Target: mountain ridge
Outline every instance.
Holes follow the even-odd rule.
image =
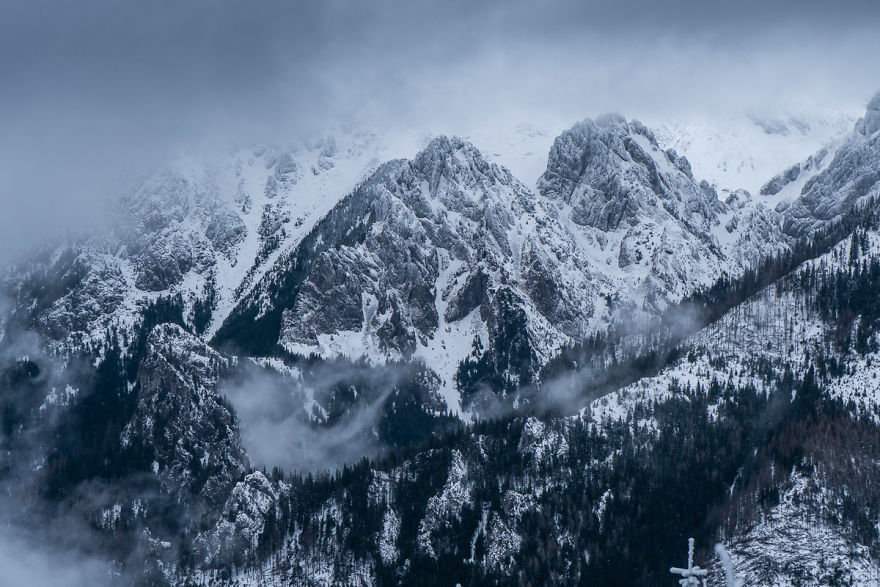
[[[412,157],[377,163],[354,136],[303,147],[239,152],[221,169],[158,172],[126,199],[117,233],[70,244],[21,265],[3,278],[12,302],[2,322],[2,442],[21,463],[39,463],[23,477],[24,512],[34,519],[61,508],[81,517],[121,569],[168,583],[480,583],[657,581],[688,534],[697,537],[702,561],[714,539],[728,546],[736,572],[751,582],[868,581],[877,568],[879,501],[867,482],[874,469],[851,466],[838,457],[876,435],[879,394],[871,374],[877,359],[880,312],[873,296],[880,275],[874,166],[880,159],[874,105],[834,151],[816,157],[806,179],[786,169],[778,183],[791,203],[773,208],[743,190],[725,194],[696,179],[687,160],[661,146],[648,127],[615,114],[577,123],[553,142],[545,172],[532,190],[463,138],[436,136]],[[304,471],[260,470],[250,461],[309,446],[321,460],[293,459]],[[833,547],[814,556],[790,556],[807,527],[818,525]],[[46,352],[19,356],[22,332],[40,341]],[[660,540],[651,553],[635,547],[644,531]],[[248,446],[268,440],[285,446],[249,454]],[[832,548],[849,548],[856,564],[850,570]],[[352,179],[355,185],[324,201],[325,191]],[[713,581],[720,581],[721,568],[709,562]]]

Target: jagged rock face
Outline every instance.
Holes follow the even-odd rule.
[[[116,311],[123,303],[127,286],[126,278],[119,266],[111,256],[96,251],[69,249],[42,264],[16,274],[7,283],[8,290],[14,291],[15,304],[12,310],[13,317],[25,322],[26,327],[32,328],[46,339],[74,344],[88,340],[92,333],[93,325],[101,322]]]
[[[280,523],[277,504],[289,493],[289,488],[283,481],[272,482],[261,472],[257,471],[247,475],[236,484],[224,506],[220,518],[214,527],[198,536],[195,541],[195,548],[204,564],[209,566],[229,564],[246,560],[255,552],[259,544],[259,538],[269,524]]]
[[[557,341],[583,335],[592,316],[599,279],[592,282],[590,264],[548,207],[501,167],[487,163],[475,147],[459,138],[437,137],[411,161],[395,161],[385,165],[334,209],[292,256],[283,259],[258,289],[264,293],[260,306],[276,305],[271,291],[285,275],[302,270],[301,280],[290,285],[296,291],[295,302],[283,310],[280,340],[293,351],[330,350],[339,335],[353,337],[353,344],[371,354],[405,358],[430,344],[435,335],[443,336],[449,324],[461,323],[478,308],[481,323],[491,324],[498,289],[509,284],[518,305],[529,309],[531,334],[546,340],[548,335]]]
[[[224,201],[210,176],[198,178],[168,170],[147,179],[126,197],[122,204],[118,240],[127,248],[135,274],[135,285],[138,289],[151,292],[168,290],[179,284],[192,269],[202,274],[216,264],[218,254],[232,256],[244,238],[246,230],[243,220],[232,207],[232,203]]]
[[[676,155],[673,151],[652,153],[660,149],[652,133],[638,121],[628,123],[619,115],[609,115],[593,121],[587,120],[579,123],[556,139],[549,155],[547,170],[539,181],[539,190],[544,196],[561,200],[572,207],[571,218],[576,224],[593,227],[606,232],[634,226],[663,213],[698,230],[708,230],[714,218],[723,208],[709,184],[699,184],[694,180],[687,160]]]
[[[446,482],[440,493],[430,498],[427,503],[424,517],[420,523],[418,533],[418,543],[420,550],[433,557],[437,556],[435,549],[440,550],[440,543],[449,548],[447,542],[451,523],[460,519],[462,508],[472,500],[473,483],[469,478],[467,466],[460,451],[454,449]]]
[[[855,131],[844,140],[826,169],[810,179],[804,186],[800,197],[782,210],[785,218],[784,229],[788,234],[799,237],[808,235],[837,219],[862,201],[880,196],[880,136],[877,132],[880,128],[880,93],[872,98],[864,117],[857,123]]]
[[[367,329],[382,332],[381,343],[384,349],[407,356],[414,350],[417,336],[426,337],[437,325],[437,315],[430,286],[437,277],[437,258],[430,237],[412,211],[395,198],[383,198],[372,203],[373,223],[363,243],[327,250],[318,256],[309,277],[303,285],[297,304],[285,316],[287,338],[292,342],[307,343],[317,342],[318,334]]]
[[[868,105],[865,117],[856,125],[856,131],[867,137],[872,135],[880,129],[880,92],[877,92],[872,98]]]
[[[780,222],[772,211],[744,197],[730,203],[724,203],[707,183],[695,181],[688,161],[671,150],[663,151],[650,131],[637,121],[627,122],[618,115],[608,115],[595,121],[585,120],[557,138],[550,153],[547,170],[539,181],[538,188],[542,195],[558,202],[563,216],[570,218],[573,232],[589,247],[599,250],[597,264],[618,268],[618,297],[631,305],[659,309],[726,273],[737,274],[746,265],[769,253],[784,249],[787,245],[776,225]],[[761,228],[755,233],[748,228],[754,222]]]
[[[776,176],[763,186],[760,191],[761,195],[776,195],[786,185],[798,179],[802,170],[800,163],[797,163],[788,168],[784,171]]]
[[[222,199],[209,177],[200,178],[166,170],[144,181],[119,203],[115,211],[112,230],[108,233],[67,243],[54,254],[25,266],[27,270],[13,269],[8,280],[15,292],[17,314],[39,330],[57,351],[75,350],[89,343],[99,343],[102,332],[111,327],[125,330],[133,326],[140,311],[156,295],[184,294],[187,305],[202,294],[203,284],[223,260],[233,259],[247,232],[243,221],[230,204]]]
[[[479,271],[481,261],[495,272],[513,252],[508,237],[514,212],[523,209],[528,193],[505,171],[486,162],[473,146],[456,138],[437,138],[411,162],[394,162],[352,196],[369,215],[361,242],[337,246],[319,254],[301,288],[296,305],[285,313],[283,340],[297,344],[316,344],[319,336],[345,331],[376,333],[380,350],[408,357],[435,332],[439,324],[436,289],[442,268],[439,250],[444,252],[442,264],[458,263],[468,268],[467,285],[451,295],[447,316],[453,320],[465,317],[488,293],[489,277]]]
[[[230,210],[221,209],[216,212],[208,223],[205,230],[205,236],[211,244],[215,251],[219,252],[231,258],[235,253],[236,249],[244,239],[247,233],[246,226],[238,214]]]
[[[153,468],[164,490],[177,497],[179,501],[189,501],[196,496],[214,507],[222,505],[233,486],[247,468],[247,461],[241,444],[237,420],[228,404],[217,392],[217,383],[222,372],[230,366],[228,360],[175,324],[163,324],[154,328],[148,337],[146,351],[139,367],[137,380],[138,398],[135,414],[123,433],[123,445],[136,444],[153,452]]]

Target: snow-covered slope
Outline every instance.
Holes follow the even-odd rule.
[[[853,240],[847,239],[819,258],[806,262],[790,275],[731,309],[719,320],[694,334],[681,345],[687,352],[684,357],[655,376],[644,379],[591,403],[593,417],[600,420],[605,416],[623,417],[635,403],[667,398],[672,382],[695,384],[715,380],[760,388],[765,387],[768,369],[781,377],[786,370],[802,374],[816,357],[838,347],[843,339],[854,333],[857,322],[848,325],[854,332],[842,331],[839,324],[822,317],[815,291],[804,291],[802,284],[809,279],[816,291],[822,278],[851,267],[852,259],[857,263],[880,257],[880,232],[865,231],[856,251],[852,252]],[[880,354],[873,352],[860,354],[851,349],[843,358],[843,373],[826,379],[828,394],[851,403],[859,412],[874,415],[880,405],[880,382],[872,365],[879,364]]]
[[[857,123],[854,130],[835,149],[833,158],[821,172],[811,177],[803,186],[800,197],[787,206],[780,208],[785,216],[785,231],[798,237],[808,234],[835,220],[858,204],[880,196],[880,91],[869,102],[865,115]]]
[[[742,188],[757,196],[765,182],[777,173],[806,158],[849,132],[858,116],[857,112],[821,112],[809,114],[771,115],[708,116],[668,121],[658,121],[654,126],[657,139],[664,148],[673,148],[688,158],[697,176],[705,179],[720,191],[734,191]]]
[[[808,478],[798,474],[787,482],[778,503],[742,534],[732,537],[728,545],[734,574],[747,585],[841,585],[862,586],[877,585],[880,580],[880,562],[873,556],[869,547],[852,540],[841,529],[822,518],[843,505],[827,494],[822,479]]]

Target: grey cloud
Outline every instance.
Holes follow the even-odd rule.
[[[568,122],[613,109],[634,117],[726,109],[755,110],[770,104],[859,106],[877,86],[874,59],[880,52],[880,9],[875,2],[722,2],[585,2],[572,0],[465,2],[241,1],[143,2],[14,0],[5,4],[0,26],[0,206],[0,263],[63,229],[98,227],[110,198],[123,190],[130,175],[181,150],[228,142],[268,141],[307,132],[330,121],[346,119],[392,126],[425,126],[454,135],[466,124],[506,124],[551,118]]]

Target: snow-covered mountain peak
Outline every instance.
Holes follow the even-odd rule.
[[[453,170],[460,170],[470,162],[486,165],[482,155],[478,149],[469,142],[455,136],[439,135],[430,140],[430,142],[413,157],[413,165],[418,168],[427,171],[431,169],[441,171],[450,164],[459,163],[453,166]]]
[[[558,137],[550,152],[547,170],[539,181],[539,192],[546,197],[560,200],[572,207],[572,219],[575,223],[605,231],[636,225],[649,219],[658,220],[668,216],[707,231],[721,206],[716,194],[707,184],[698,184],[694,179],[688,162],[673,151],[662,151],[651,131],[638,121],[627,122],[621,115],[612,114],[579,123]]]
[[[481,198],[484,190],[497,183],[507,185],[515,181],[509,171],[495,164],[489,163],[475,146],[469,142],[458,137],[449,137],[442,135],[435,138],[412,159],[411,169],[428,182],[428,189],[432,191],[440,190],[439,198],[448,203],[450,185],[459,184],[474,188],[471,192],[457,190],[456,197],[473,198]],[[470,205],[477,203],[471,200]]]

